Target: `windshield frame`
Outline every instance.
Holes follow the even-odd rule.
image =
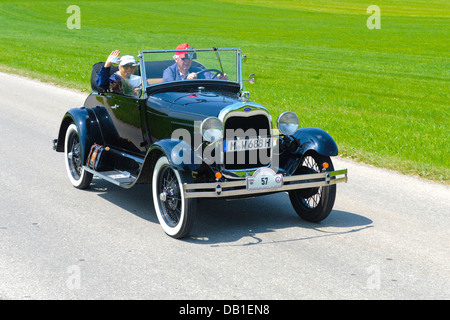
[[[214,48],[204,49],[188,48],[182,50],[185,51],[194,53],[201,52],[205,52],[209,51],[212,52],[216,51],[220,55],[220,51],[234,51],[236,54],[236,81],[228,80],[207,80],[209,81],[231,83],[239,84],[241,92],[243,88],[243,83],[241,62],[241,58],[242,54],[240,48]],[[145,50],[139,51],[140,66],[141,72],[142,85],[144,89],[143,92],[147,91],[146,89],[150,87],[154,87],[162,85],[171,83],[178,84],[185,81],[201,81],[199,80],[187,80],[166,82],[154,84],[148,84],[147,79],[146,69],[145,62],[145,55],[155,53],[174,53],[181,50],[171,49],[169,50]]]

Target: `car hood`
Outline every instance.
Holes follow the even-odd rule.
[[[219,93],[207,92],[186,93],[182,92],[172,92],[168,93],[161,93],[154,95],[163,100],[170,105],[168,112],[171,117],[178,118],[182,118],[186,120],[197,121],[202,120],[208,117],[217,117],[222,109],[230,105],[240,101],[237,96],[224,95]]]

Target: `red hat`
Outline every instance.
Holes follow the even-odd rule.
[[[183,43],[179,45],[176,48],[176,50],[188,49],[191,48],[187,43]],[[186,51],[177,51],[176,54],[177,55],[181,57],[182,58],[184,58],[186,53],[189,53]]]

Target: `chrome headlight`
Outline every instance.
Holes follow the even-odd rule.
[[[204,120],[201,124],[200,128],[202,135],[205,140],[209,142],[213,142],[221,139],[223,135],[223,127],[222,123],[218,118],[214,117],[209,117]]]
[[[290,111],[285,111],[287,112],[284,112],[278,117],[277,122],[277,126],[281,133],[285,135],[292,135],[297,131],[299,124],[298,116],[294,112]]]

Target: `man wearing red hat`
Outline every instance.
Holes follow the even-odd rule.
[[[191,48],[188,43],[182,43],[176,47],[176,51],[174,57],[175,63],[163,71],[163,82],[174,81],[188,80],[195,79],[212,79],[213,75],[208,72],[202,73],[204,74],[197,75],[198,72],[202,71],[202,69],[197,67],[191,67],[192,59],[196,58],[195,57],[195,53],[191,51],[182,51]],[[227,80],[228,78],[226,74],[222,76],[218,74],[217,79]]]

